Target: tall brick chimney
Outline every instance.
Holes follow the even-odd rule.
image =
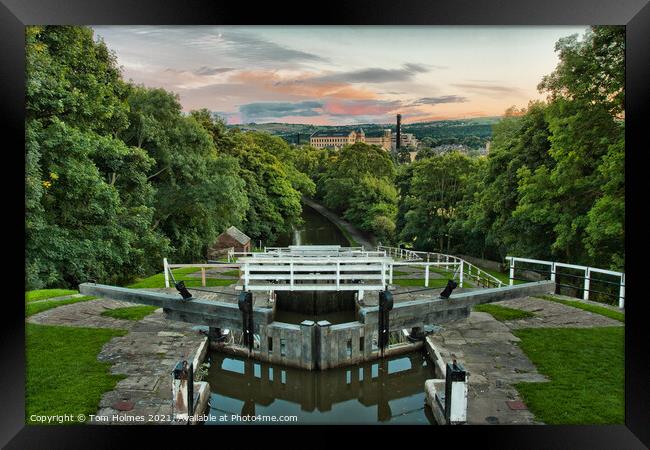
[[[396,137],[396,149],[398,152],[401,146],[401,114],[397,114],[397,118]]]

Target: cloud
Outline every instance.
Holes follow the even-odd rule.
[[[312,72],[293,72],[289,75],[279,73],[279,71],[257,70],[255,71],[242,71],[234,74],[230,79],[231,81],[253,86],[261,87],[269,92],[282,93],[286,95],[303,97],[307,99],[322,98],[329,97],[347,99],[372,99],[377,97],[377,94],[372,91],[362,88],[355,87],[347,83],[337,82],[310,82],[315,78]]]
[[[429,70],[425,65],[409,63],[404,65],[399,69],[369,68],[352,71],[342,72],[312,78],[307,81],[314,82],[332,82],[355,83],[381,83],[407,81],[411,79],[418,73],[428,72]]]
[[[194,74],[207,76],[214,75],[235,70],[234,68],[230,68],[212,67],[203,66],[193,71]]]
[[[300,102],[259,102],[242,105],[239,108],[243,120],[277,118],[289,116],[307,117],[316,116],[322,114],[323,103],[316,101],[304,101]]]
[[[335,116],[381,116],[400,109],[404,104],[400,101],[362,100],[353,100],[345,101],[333,100],[327,102],[323,109],[326,113]]]
[[[446,96],[431,97],[427,97],[421,98],[412,103],[415,105],[419,105],[423,104],[430,105],[434,105],[446,103],[461,103],[469,101],[466,97],[455,95],[444,95]]]
[[[477,94],[498,97],[508,94],[513,95],[523,95],[520,89],[516,87],[482,83],[456,83],[451,85]]]
[[[191,40],[190,44],[206,50],[225,50],[232,56],[245,59],[249,61],[261,62],[316,61],[326,61],[326,59],[318,55],[298,50],[261,38],[257,35],[250,33],[231,30],[219,31],[208,32]]]

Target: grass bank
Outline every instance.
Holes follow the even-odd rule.
[[[141,305],[143,306],[138,306],[118,308],[107,310],[101,313],[102,316],[110,317],[118,319],[138,321],[142,319],[155,311],[159,307],[153,306]]]
[[[34,303],[26,303],[26,317],[54,308],[75,303],[83,302],[95,299],[97,297],[91,296],[82,296],[61,300],[54,300],[42,301]]]
[[[113,375],[109,373],[110,363],[97,361],[97,356],[104,344],[114,337],[126,335],[127,331],[121,330],[38,325],[26,323],[26,372],[25,401],[26,423],[41,423],[31,419],[33,415],[56,415],[71,414],[75,423],[79,414],[87,415],[96,413],[102,394],[113,389],[118,381],[125,377],[121,375]]]
[[[78,294],[78,290],[62,289],[43,289],[41,290],[35,290],[29,291],[25,293],[25,298],[26,302],[37,301],[57,297]]]
[[[493,304],[482,304],[472,307],[473,311],[481,312],[485,312],[491,314],[496,320],[503,321],[522,319],[530,318],[534,317],[534,314],[530,312],[502,306]]]
[[[187,287],[201,287],[201,277],[191,277],[187,275],[200,271],[200,269],[189,267],[191,268],[181,268],[172,270],[176,281],[184,281]],[[165,288],[164,276],[163,272],[139,280],[134,283],[127,286],[127,287],[136,289],[143,288]],[[211,287],[229,285],[235,283],[238,279],[220,279],[206,278],[206,286]]]
[[[537,298],[562,304],[568,306],[580,309],[597,314],[622,322],[626,319],[624,313],[610,309],[605,307],[577,301],[563,299],[550,295],[542,295]]]
[[[581,329],[569,328],[543,328],[514,330],[514,334],[521,339],[520,346],[541,373],[550,378],[550,382],[534,383],[519,383],[515,385],[531,412],[540,420],[547,424],[624,424],[624,327],[602,327]]]

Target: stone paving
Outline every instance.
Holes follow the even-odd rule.
[[[444,325],[439,332],[429,336],[430,341],[436,346],[445,361],[450,361],[453,354],[470,374],[469,379],[468,406],[468,424],[538,424],[531,412],[526,409],[519,409],[522,405],[515,402],[523,401],[513,385],[519,382],[543,382],[548,380],[539,373],[517,344],[519,340],[511,331],[515,329],[537,327],[580,327],[623,326],[621,322],[575,308],[533,297],[527,297],[499,302],[493,304],[534,312],[535,318],[500,322],[487,313],[473,312],[467,320]]]
[[[125,375],[124,379],[118,382],[114,390],[105,393],[102,397],[97,415],[108,418],[107,422],[94,420],[94,423],[124,423],[135,424],[140,422],[126,421],[125,416],[143,416],[147,422],[168,422],[172,413],[171,390],[171,371],[177,362],[184,359],[193,360],[198,349],[207,340],[192,324],[166,320],[161,308],[139,321],[124,320],[101,316],[101,312],[110,309],[133,306],[134,304],[105,299],[98,299],[85,302],[62,306],[28,317],[28,322],[38,324],[123,329],[129,331],[127,335],[114,338],[104,345],[98,357],[99,361],[106,361],[111,363],[110,373]]]
[[[488,313],[472,312],[467,320],[446,324],[429,338],[439,351],[444,360],[450,361],[454,356],[469,372],[468,424],[539,424],[523,404],[514,386],[517,382],[541,382],[548,381],[536,369],[517,344],[519,340],[511,331],[521,328],[623,326],[621,322],[590,312],[534,297],[496,302],[500,305],[532,312],[536,316],[527,319],[499,322]],[[104,299],[98,299],[50,309],[28,318],[28,322],[39,324],[124,329],[129,331],[127,335],[114,338],[105,345],[98,356],[98,360],[111,362],[111,373],[126,375],[112,391],[105,393],[100,402],[98,416],[109,417],[108,423],[134,423],[123,420],[128,416],[143,416],[151,422],[168,421],[171,414],[171,370],[180,359],[193,359],[198,349],[207,339],[191,324],[166,320],[160,308],[139,322],[101,316],[102,311],[134,305],[130,303]],[[234,297],[195,291],[196,296],[234,302]],[[364,302],[376,302],[375,296],[367,296]],[[162,292],[176,292],[172,289],[150,289]],[[230,291],[232,287],[219,287],[213,289]]]

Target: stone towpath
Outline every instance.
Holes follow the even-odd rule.
[[[129,331],[125,336],[113,338],[103,347],[97,359],[111,363],[110,373],[126,375],[124,379],[118,382],[114,390],[105,393],[102,397],[97,415],[109,418],[109,422],[97,421],[93,423],[123,423],[136,424],[140,422],[125,422],[125,416],[144,416],[148,422],[167,422],[172,412],[171,399],[171,371],[177,362],[184,359],[191,361],[207,339],[189,324],[165,319],[162,309],[158,309],[140,321],[122,320],[100,315],[104,311],[108,309],[136,306],[130,303],[104,299],[98,299],[62,306],[31,316],[26,320],[30,323],[79,327],[124,329]]]
[[[621,322],[593,313],[534,297],[527,297],[493,303],[502,306],[533,312],[535,317],[523,320],[500,322],[487,313],[472,312],[468,320],[444,325],[441,331],[427,338],[437,347],[445,361],[450,361],[452,353],[469,372],[468,417],[468,424],[537,424],[533,414],[520,403],[521,399],[513,384],[520,382],[543,382],[548,380],[539,373],[517,344],[520,339],[512,334],[512,330],[535,327],[582,327],[623,326]]]

